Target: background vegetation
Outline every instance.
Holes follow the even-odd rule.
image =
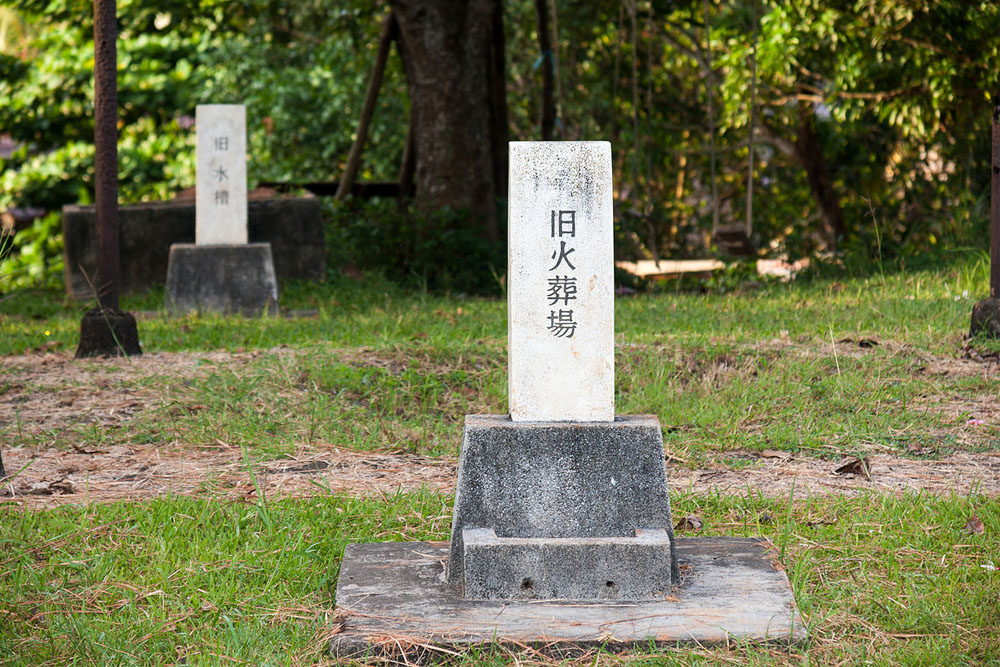
[[[543,68],[555,65],[556,139],[610,139],[614,145],[619,255],[623,258],[693,256],[717,253],[713,232],[728,228],[748,232],[757,253],[797,257],[823,250],[864,258],[892,259],[959,245],[985,248],[990,113],[1000,94],[1000,7],[995,2],[886,0],[876,3],[858,0],[649,0],[543,1],[555,39],[551,53],[539,53],[535,2],[516,0],[504,4],[511,139],[540,139]],[[339,179],[356,126],[386,4],[346,0],[282,3],[271,0],[203,0],[199,3],[123,0],[119,2],[120,188],[122,202],[169,198],[194,184],[194,106],[200,102],[247,104],[251,183]],[[63,204],[92,201],[92,4],[84,0],[2,0],[0,15],[0,135],[9,135],[18,148],[0,163],[0,209],[33,206],[56,213]],[[462,211],[447,212],[432,221],[433,234],[413,234],[428,221],[399,211],[392,201],[329,205],[331,224],[343,254],[392,273],[394,277],[449,288],[462,281],[477,290],[497,288],[492,273],[502,270],[503,248],[477,248],[471,263],[462,252],[481,241],[460,234]],[[408,104],[402,64],[392,52],[360,173],[361,180],[395,180],[405,143]],[[52,212],[18,234],[2,270],[9,286],[59,282],[59,220]],[[748,206],[751,142],[753,146],[753,207]]]

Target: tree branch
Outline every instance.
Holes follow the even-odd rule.
[[[709,76],[710,65],[706,60],[703,54],[693,47],[686,45],[676,36],[668,31],[665,24],[659,24],[660,31],[664,38],[673,45],[679,51],[693,60],[697,64],[703,75]]]
[[[795,143],[785,138],[781,135],[780,131],[761,121],[756,128],[756,133],[762,142],[770,144],[781,153],[787,157],[797,160],[798,156]]]
[[[351,147],[345,169],[334,198],[338,200],[344,199],[351,191],[360,165],[363,148],[367,138],[368,129],[371,122],[385,69],[391,44],[397,33],[397,25],[395,14],[390,10],[383,23],[375,61],[362,109],[355,139]]]

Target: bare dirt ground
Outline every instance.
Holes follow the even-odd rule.
[[[253,500],[258,492],[242,450],[222,442],[206,447],[129,444],[90,449],[54,438],[50,443],[16,449],[2,443],[8,479],[0,484],[0,501],[40,507],[131,499],[146,500],[167,494],[199,495],[235,500]],[[758,493],[768,496],[795,496],[917,491],[1000,496],[1000,452],[957,452],[934,460],[904,457],[888,451],[876,452],[869,457],[870,478],[861,471],[840,473],[834,471],[847,462],[794,456],[787,452],[730,452],[694,470],[680,462],[667,461],[672,489],[702,494],[716,491],[731,494]],[[154,383],[130,383],[131,389],[122,388],[121,379],[153,379],[167,373],[185,378],[222,364],[238,368],[262,353],[149,354],[136,364],[123,359],[75,363],[67,352],[0,358],[0,386],[0,428],[9,435],[22,422],[58,434],[62,425],[83,421],[101,425],[124,422],[158,398]],[[257,483],[269,498],[306,496],[324,493],[378,495],[421,488],[450,493],[455,483],[456,461],[402,453],[362,452],[325,445],[301,448],[291,457],[252,466]],[[963,374],[984,373],[982,361],[929,359],[933,372]],[[958,414],[969,409],[971,398],[956,396],[936,400],[935,410]],[[979,400],[976,414],[1000,418],[1000,405]],[[18,391],[29,385],[37,391]]]
[[[115,446],[105,451],[5,450],[4,461],[12,473],[25,468],[2,492],[2,500],[38,507],[131,499],[148,500],[165,494],[210,496],[234,500],[255,500],[257,492],[241,450],[229,446],[211,450],[176,449],[167,451],[151,446]],[[721,466],[696,470],[672,463],[667,466],[672,489],[702,494],[716,491],[729,494],[759,493],[770,496],[794,496],[917,491],[1000,496],[1000,452],[994,453],[959,453],[936,460],[914,460],[886,455],[869,457],[871,480],[862,474],[833,472],[846,461],[760,457],[751,466],[734,469]],[[422,488],[450,493],[455,486],[456,462],[411,454],[390,454],[319,448],[301,451],[296,457],[253,467],[256,478],[267,498],[326,494],[379,495]]]

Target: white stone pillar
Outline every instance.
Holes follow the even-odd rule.
[[[246,244],[248,240],[247,224],[246,117],[244,105],[220,105],[197,105],[196,110],[197,152],[196,173],[196,245]]]
[[[508,290],[509,409],[512,421],[612,421],[614,417],[614,299],[613,276],[613,213],[611,147],[609,142],[511,142],[509,155]]]

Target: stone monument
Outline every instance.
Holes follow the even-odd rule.
[[[546,421],[609,422],[614,420],[614,354],[613,213],[610,144],[603,142],[513,142],[510,147],[508,246],[508,329],[509,371],[508,396],[511,419],[516,422]]]
[[[509,416],[468,416],[466,420],[457,488],[448,569],[449,580],[463,586],[466,597],[478,599],[662,599],[676,578],[664,453],[659,423],[655,417],[614,417],[614,317],[612,180],[609,142],[513,142],[510,147],[508,302]]]
[[[729,638],[796,641],[805,636],[785,573],[774,566],[766,540],[732,538],[674,539],[661,428],[655,416],[614,416],[613,234],[611,148],[608,142],[514,142],[510,144],[508,300],[509,414],[466,416],[450,543],[352,544],[346,548],[337,587],[337,609],[344,625],[330,646],[338,657],[381,652],[407,652],[491,642],[543,646],[556,652],[580,646],[725,641]]]
[[[174,243],[170,249],[166,282],[167,308],[173,315],[195,311],[207,311],[255,316],[265,312],[277,314],[277,283],[270,243],[248,243],[247,225],[246,114],[244,105],[198,105],[196,109],[197,154],[195,243]]]

